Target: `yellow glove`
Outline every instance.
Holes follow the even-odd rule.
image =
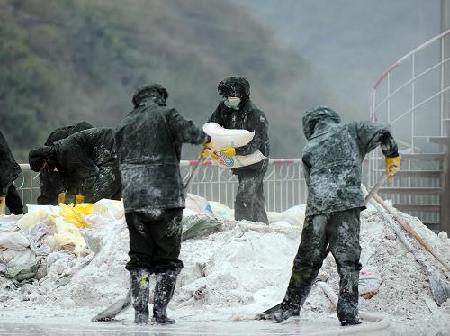
[[[220,152],[224,154],[223,155],[228,157],[232,157],[236,156],[236,149],[232,147],[226,147],[220,150]]]
[[[216,153],[215,151],[212,151],[210,156],[211,160],[213,160],[217,161],[219,158],[219,157]]]
[[[76,196],[75,194],[75,204],[83,204],[85,201],[85,196],[81,194],[77,194]]]
[[[4,196],[0,196],[0,216],[6,215],[5,214],[5,201],[6,197]]]
[[[219,157],[212,148],[213,148],[212,143],[210,142],[208,142],[204,144],[203,147],[201,154],[201,158],[205,159],[210,158],[213,160],[218,160]]]
[[[400,163],[401,159],[399,154],[398,156],[394,157],[386,157],[385,160],[385,171],[387,176],[391,177],[395,175],[400,169]]]
[[[66,193],[64,192],[62,192],[58,194],[58,204],[65,204],[66,198]]]
[[[212,152],[212,146],[211,142],[204,143],[202,147],[201,158],[205,159],[211,156]]]

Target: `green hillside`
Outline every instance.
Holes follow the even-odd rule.
[[[344,104],[331,93],[309,65],[298,54],[279,43],[263,23],[254,21],[247,13],[227,2],[213,0],[0,0],[0,129],[8,140],[17,157],[23,160],[31,147],[43,143],[49,132],[56,127],[82,120],[89,121],[99,126],[113,126],[131,109],[130,96],[137,86],[150,82],[159,82],[168,88],[170,105],[177,107],[183,114],[199,123],[204,122],[219,100],[216,89],[218,81],[231,74],[242,74],[249,78],[255,103],[265,111],[271,125],[272,157],[296,157],[301,148],[300,115],[305,109],[322,102],[331,103],[339,109],[345,109]]]

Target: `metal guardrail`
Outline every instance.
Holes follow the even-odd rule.
[[[402,160],[402,170],[412,171],[419,170],[428,170],[437,171],[442,170],[442,160],[428,160],[419,158],[419,154],[443,153],[445,149],[442,144],[429,142],[433,138],[447,136],[446,121],[450,116],[450,29],[432,38],[411,51],[387,68],[375,82],[372,88],[370,99],[370,114],[371,120],[385,122],[390,124],[402,151],[408,154],[411,158]],[[403,176],[396,176],[389,187],[396,188],[409,188],[422,187],[426,188],[441,187],[441,177]],[[388,197],[395,203],[412,205],[416,204],[440,205],[440,196],[427,196],[392,192]],[[368,186],[373,186],[380,177],[383,171],[383,158],[378,149],[369,155]],[[418,216],[422,221],[439,223],[440,219],[439,212],[407,211],[413,215]]]
[[[450,66],[450,56],[446,51],[450,43],[450,29],[425,42],[402,57],[387,68],[375,82],[372,88],[370,99],[370,116],[373,121],[384,121],[390,123],[396,132],[396,136],[401,144],[408,149],[411,153],[423,151],[419,139],[426,139],[432,136],[442,136],[446,135],[445,121],[448,117],[448,108],[446,98],[450,89],[450,83],[448,79]],[[421,129],[423,121],[430,123],[435,121],[434,126],[425,132]]]
[[[266,202],[266,210],[271,211],[282,212],[295,205],[306,203],[307,191],[302,172],[301,163],[301,159],[270,159],[264,182]],[[211,201],[219,202],[233,208],[238,184],[237,177],[231,173],[231,169],[224,169],[214,165],[209,162],[206,162],[199,167],[190,185],[188,192],[202,196]],[[24,204],[35,204],[39,193],[39,174],[31,171],[28,164],[20,164],[23,172],[15,182],[15,184],[21,194]],[[195,160],[182,160],[180,163],[181,173],[184,178],[192,173],[193,169],[199,163]]]

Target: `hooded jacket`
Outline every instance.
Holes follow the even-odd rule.
[[[364,196],[361,189],[362,171],[362,165],[365,155],[381,144],[384,156],[398,156],[398,148],[391,135],[389,126],[381,123],[362,122],[342,123],[338,114],[328,107],[320,106],[305,113],[302,120],[304,134],[308,141],[303,150],[302,159],[304,173],[309,192],[307,202],[306,215],[322,214],[347,210],[353,208],[364,207]]]
[[[51,162],[50,169],[57,168],[64,183],[65,188],[69,194],[75,194],[80,193],[86,196],[86,202],[93,203],[103,198],[120,199],[120,177],[118,161],[114,147],[114,134],[112,128],[93,128],[75,133],[64,139],[54,142],[52,146],[46,146],[30,151],[30,166],[35,170],[40,168],[43,160]]]
[[[124,202],[125,212],[150,211],[157,209],[180,208],[184,207],[184,196],[183,183],[179,167],[182,145],[183,143],[202,144],[206,139],[206,135],[190,121],[186,120],[173,108],[165,107],[165,97],[160,94],[158,90],[153,90],[153,95],[137,100],[133,99],[135,109],[124,118],[117,128],[115,136],[117,149],[120,160],[120,167],[122,179],[122,194]],[[147,92],[151,90],[155,85],[141,90]]]
[[[244,129],[251,132],[255,131],[255,136],[247,145],[236,148],[236,154],[244,156],[259,150],[264,156],[268,157],[270,145],[268,135],[268,122],[263,111],[257,108],[250,100],[250,87],[248,81],[242,77],[229,77],[219,83],[218,90],[223,97],[236,96],[241,99],[238,110],[227,107],[222,101],[217,107],[210,117],[209,122],[217,123],[227,129]],[[257,173],[266,168],[268,160],[264,160],[255,164],[237,169],[233,169],[233,173],[238,174],[253,173]]]
[[[55,171],[47,169],[40,169],[40,194],[37,199],[38,204],[50,204],[57,205],[58,201],[58,194],[65,190],[64,182],[59,171]],[[95,127],[87,122],[81,122],[75,124],[55,129],[55,130],[50,133],[46,142],[45,141],[45,146],[52,146],[54,142],[64,139],[77,132]],[[40,167],[43,165],[39,161],[35,164]]]
[[[85,195],[87,200],[91,202],[97,201],[103,198],[111,198],[119,192],[120,188],[120,177],[118,160],[115,152],[114,143],[114,133],[112,128],[92,128],[75,133],[65,139],[55,142],[53,146],[61,174],[67,184],[69,192],[72,194],[75,189]],[[94,183],[96,188],[92,188]]]
[[[46,142],[45,141],[45,146],[49,146],[53,145],[54,142],[64,139],[73,134],[84,130],[93,128],[95,127],[91,124],[87,122],[79,122],[81,123],[76,123],[76,124],[63,127],[56,129],[50,133],[48,138]]]
[[[0,196],[5,195],[8,187],[21,173],[21,168],[14,159],[13,155],[1,131],[0,134]]]

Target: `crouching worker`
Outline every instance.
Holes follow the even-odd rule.
[[[359,241],[360,225],[360,213],[364,206],[364,197],[361,187],[362,163],[365,155],[380,145],[386,162],[386,173],[391,177],[400,167],[400,158],[396,144],[387,125],[367,122],[359,122],[344,124],[336,112],[327,107],[318,107],[305,113],[303,117],[303,130],[308,142],[304,148],[302,158],[305,176],[309,192],[307,201],[306,216],[301,236],[301,242],[293,263],[291,279],[282,302],[257,317],[261,319],[273,319],[280,322],[294,316],[299,316],[301,308],[307,297],[324,259],[330,250],[335,258],[340,279],[337,309],[337,316],[342,325],[360,324],[358,316],[358,284],[361,265],[359,261],[361,249]]]
[[[61,203],[94,203],[104,198],[117,200],[121,200],[120,191],[121,193],[119,163],[114,147],[114,131],[110,128],[91,128],[73,134],[64,139],[55,142],[50,146],[45,146],[29,151],[29,161],[31,169],[38,172],[43,170],[58,171],[63,181],[65,192],[60,199]]]
[[[57,205],[62,199],[58,200],[58,196],[65,192],[63,180],[59,171],[51,171],[45,167],[39,172],[40,190],[40,194],[37,200],[37,204],[48,204]],[[47,140],[44,145],[47,146],[51,146],[58,141],[66,138],[74,133],[95,127],[88,122],[81,122],[76,124],[58,128],[51,132]]]
[[[23,205],[22,200],[13,183],[21,173],[22,171],[20,167],[15,160],[11,151],[1,131],[0,133],[0,216],[5,215],[5,207],[8,207],[10,213],[17,215],[19,214],[23,214]]]
[[[135,323],[148,323],[149,275],[156,274],[156,283],[153,306],[153,321],[162,324],[175,322],[167,317],[166,308],[174,293],[177,276],[184,265],[179,258],[182,235],[182,217],[184,205],[184,189],[179,166],[182,143],[203,144],[206,140],[206,135],[190,121],[185,120],[174,108],[166,107],[167,92],[164,87],[155,84],[139,89],[132,99],[134,109],[121,122],[116,131],[116,144],[119,157],[122,182],[122,192],[126,220],[130,236],[129,262],[126,267],[130,272],[131,283],[132,303],[135,310]]]

